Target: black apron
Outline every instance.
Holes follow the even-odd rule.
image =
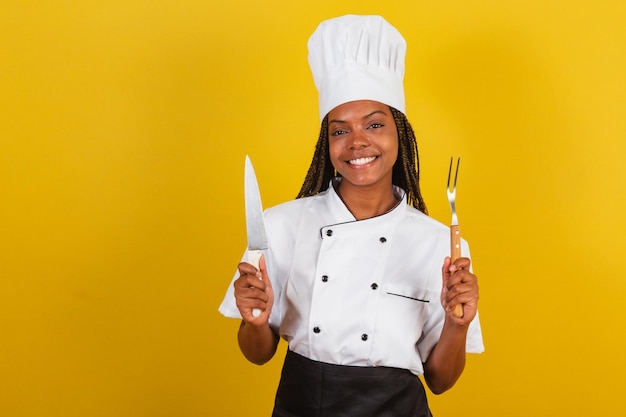
[[[311,360],[288,350],[283,367],[279,386],[277,391],[273,417],[431,417],[424,388],[419,378],[408,370],[385,367],[367,367],[334,365]]]

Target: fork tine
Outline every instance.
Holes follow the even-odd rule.
[[[453,164],[454,162],[453,157],[451,157],[450,162],[448,177],[447,186],[448,190],[454,192],[456,189],[456,187],[458,176],[460,161],[460,155],[457,160],[454,179],[452,184],[451,183],[451,176],[453,168]]]

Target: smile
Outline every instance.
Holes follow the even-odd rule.
[[[347,161],[352,165],[364,165],[369,163],[373,161],[373,160],[377,158],[374,156],[370,157],[367,157],[359,158]]]

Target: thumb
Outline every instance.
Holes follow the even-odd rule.
[[[269,315],[273,306],[274,302],[274,297],[273,288],[267,272],[266,263],[264,255],[262,255],[261,259],[260,257],[259,268],[261,275],[262,280],[266,285],[266,289],[265,291],[269,298],[268,301],[268,307],[264,312]]]
[[[442,288],[440,296],[440,300],[445,310],[447,307],[447,303],[448,283],[452,274],[450,268],[452,263],[451,258],[447,256],[444,261],[442,268]]]
[[[270,287],[271,287],[271,283],[268,276],[265,258],[264,254],[260,257],[259,264],[259,270],[261,273],[261,277],[264,283]]]
[[[446,256],[444,260],[444,263],[442,267],[442,275],[443,287],[447,289],[447,283],[450,278],[452,273],[450,269],[452,264],[450,256]]]

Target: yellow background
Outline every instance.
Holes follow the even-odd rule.
[[[266,367],[251,365],[240,356],[235,339],[237,321],[223,318],[216,311],[245,245],[242,187],[244,155],[249,154],[255,165],[266,207],[295,197],[309,164],[318,131],[317,98],[306,60],[306,40],[321,20],[347,13],[382,14],[404,34],[409,44],[406,68],[407,113],[419,137],[424,194],[432,216],[446,223],[450,218],[444,188],[450,155],[463,155],[457,198],[462,231],[471,244],[482,296],[480,306],[487,353],[471,356],[465,373],[453,391],[430,399],[435,416],[483,417],[617,415],[626,411],[623,376],[626,372],[624,238],[626,110],[626,3],[620,0],[347,1],[135,0],[52,1],[4,0],[0,6],[0,408],[1,416],[269,416],[284,350]]]

